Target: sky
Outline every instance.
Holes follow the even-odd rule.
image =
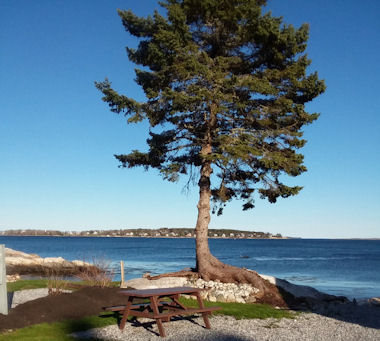
[[[137,15],[146,16],[159,6],[155,0],[126,1],[116,0],[101,1],[97,0],[0,0],[0,230],[33,228],[70,230],[132,228],[194,227],[197,215],[198,188],[194,186],[187,194],[183,190],[185,180],[174,184],[164,181],[155,170],[146,172],[142,169],[121,169],[113,155],[127,153],[134,149],[144,149],[148,124],[127,125],[125,118],[109,111],[94,83],[109,78],[116,90],[138,100],[144,100],[144,94],[134,81],[134,65],[129,62],[125,50],[125,46],[136,46],[137,40],[126,33],[115,9],[132,9]],[[299,195],[270,204],[257,198],[254,209],[246,212],[241,211],[241,202],[235,201],[226,207],[222,216],[212,216],[209,228],[228,228],[279,233],[285,236],[309,238],[380,238],[380,159],[379,154],[380,122],[379,67],[380,43],[380,2],[375,0],[312,0],[269,0],[265,10],[284,18],[284,22],[298,27],[305,22],[311,24],[307,53],[312,62],[308,72],[317,71],[328,87],[326,92],[307,105],[308,112],[320,112],[320,118],[304,130],[308,143],[302,150],[308,171],[287,183],[305,186]]]

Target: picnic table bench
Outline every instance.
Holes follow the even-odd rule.
[[[127,301],[126,305],[107,307],[103,309],[110,311],[118,312],[122,314],[122,319],[119,326],[120,330],[124,329],[126,322],[128,316],[145,317],[155,319],[158,327],[160,336],[165,338],[166,334],[162,323],[170,321],[170,318],[174,316],[179,316],[190,315],[198,313],[202,314],[206,329],[211,329],[211,326],[208,317],[208,315],[213,311],[221,309],[220,307],[205,307],[200,294],[203,289],[188,287],[174,287],[170,288],[149,289],[139,290],[123,290],[119,292],[126,296]],[[198,307],[194,308],[190,308],[183,305],[179,300],[180,295],[185,295],[183,294],[196,296],[198,304]],[[145,299],[149,301],[145,303],[134,304],[135,299]]]

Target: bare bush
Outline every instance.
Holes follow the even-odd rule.
[[[47,269],[45,271],[45,277],[47,277],[47,286],[49,295],[58,295],[67,291],[68,287],[68,281],[63,279],[61,275],[62,271],[63,270],[56,267],[51,267],[53,268]]]
[[[102,287],[107,287],[111,286],[112,281],[114,277],[114,271],[111,269],[110,264],[111,262],[103,258],[93,258],[90,266],[83,267],[77,271],[76,277],[83,281],[87,284],[91,286]]]

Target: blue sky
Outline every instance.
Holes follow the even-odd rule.
[[[132,1],[56,0],[22,1],[2,0],[0,6],[0,230],[14,228],[33,228],[75,230],[94,228],[128,228],[193,227],[196,222],[198,193],[196,186],[187,194],[182,193],[184,182],[173,184],[163,181],[155,171],[145,172],[141,169],[121,170],[113,155],[144,147],[147,125],[126,125],[124,117],[111,113],[93,83],[109,77],[116,89],[137,99],[143,99],[143,93],[134,82],[134,66],[126,59],[125,46],[134,46],[137,42],[124,31],[115,9],[130,9],[139,15],[147,15],[157,8],[156,2],[151,0]],[[355,1],[351,0],[269,0],[267,8],[275,15],[284,17],[284,22],[298,26],[307,21],[310,25],[310,37],[307,52],[312,61],[310,72],[317,70],[328,86],[326,92],[307,106],[310,112],[321,112],[320,119],[305,129],[305,135],[309,142],[303,151],[308,172],[290,181],[305,186],[300,195],[269,204],[257,198],[255,210],[242,212],[240,202],[232,202],[221,217],[212,216],[211,228],[231,228],[262,231],[309,238],[380,238],[380,171],[379,145],[380,117],[379,81],[380,29],[380,2],[372,0]]]

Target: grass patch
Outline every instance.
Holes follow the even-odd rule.
[[[266,304],[253,304],[235,303],[215,302],[211,302],[205,301],[204,303],[206,307],[213,306],[220,306],[222,309],[213,313],[213,314],[233,316],[237,319],[253,319],[257,318],[259,319],[276,318],[295,318],[296,313],[288,310],[276,309]],[[181,297],[180,300],[183,304],[189,307],[197,307],[197,301],[195,300]]]
[[[28,289],[47,288],[48,284],[48,279],[33,279],[31,280],[28,279],[24,280],[19,280],[15,282],[8,282],[7,285],[7,292],[11,292]]]
[[[61,322],[50,323],[50,324],[45,323],[22,328],[15,331],[2,334],[0,334],[0,341],[18,341],[22,340],[35,341],[49,341],[53,340],[58,341],[73,341],[78,339],[69,336],[70,333],[96,328],[117,324],[117,320],[115,317],[108,314],[102,314],[104,315],[87,317],[79,320],[69,320]],[[94,339],[85,339],[88,340],[96,340]]]
[[[11,292],[29,289],[48,288],[49,284],[49,279],[48,278],[44,279],[24,279],[13,282],[7,282],[7,292]],[[76,281],[65,281],[67,284],[67,289],[73,290],[81,288],[83,286],[90,286],[90,282]],[[110,287],[119,287],[121,282],[116,281],[110,283]]]

